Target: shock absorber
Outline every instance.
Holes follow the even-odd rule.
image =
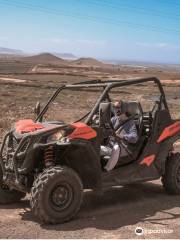
[[[45,167],[49,167],[54,165],[54,150],[53,146],[51,146],[47,147],[44,151],[44,155]]]

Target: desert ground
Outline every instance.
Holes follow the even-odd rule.
[[[159,180],[154,182],[146,183],[124,187],[107,189],[101,197],[96,195],[89,191],[84,193],[84,199],[82,207],[77,217],[70,222],[59,225],[42,225],[35,219],[30,210],[28,196],[18,204],[0,206],[0,238],[178,238],[180,237],[180,196],[171,196],[166,194]],[[48,54],[44,54],[35,57],[17,58],[8,59],[0,58],[0,145],[2,140],[2,136],[17,119],[34,118],[34,107],[37,101],[40,101],[42,106],[46,103],[48,99],[58,86],[69,83],[92,80],[111,80],[138,78],[152,76],[156,76],[162,81],[171,113],[173,117],[180,118],[180,70],[179,66],[131,64],[132,65],[125,64],[117,65],[104,63],[91,59],[82,59],[70,61],[59,59]],[[61,104],[61,111],[58,112],[58,118],[65,117],[65,120],[70,121],[87,112],[93,105],[101,91],[82,92],[84,91],[72,92],[68,91],[67,93],[62,93]],[[152,108],[155,99],[157,101],[158,93],[154,85],[142,85],[131,88],[124,88],[111,95],[122,99],[139,100],[143,105],[145,109]],[[144,228],[144,235],[138,237],[135,233],[136,226]],[[56,120],[57,115],[50,111],[46,119]],[[77,106],[77,112],[71,111]]]
[[[0,237],[3,238],[84,238],[82,239],[91,238],[142,238],[172,238],[179,239],[180,233],[180,196],[170,196],[165,193],[159,181],[120,188],[113,188],[106,191],[103,196],[100,197],[95,195],[90,192],[84,193],[84,201],[80,211],[76,217],[76,218],[69,222],[57,225],[42,225],[38,222],[36,220],[30,211],[28,197],[17,204],[1,206],[0,209]],[[135,233],[136,226],[144,229],[144,235],[138,237]]]

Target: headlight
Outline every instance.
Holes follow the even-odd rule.
[[[47,143],[51,141],[57,141],[61,139],[65,136],[65,131],[64,130],[60,130],[55,133],[51,135],[47,138]]]

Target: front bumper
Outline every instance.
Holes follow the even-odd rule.
[[[2,169],[3,175],[3,181],[9,185],[18,187],[19,188],[23,189],[22,180],[22,175],[24,175],[24,173],[22,173],[22,167],[25,160],[28,155],[33,148],[34,148],[35,144],[37,145],[41,143],[43,138],[44,139],[45,139],[50,135],[54,133],[58,130],[62,129],[62,126],[55,127],[50,129],[47,129],[41,130],[28,134],[23,134],[17,138],[15,135],[14,131],[11,131],[7,133],[4,137],[1,148],[0,149],[0,164]],[[47,144],[43,144],[44,146]]]
[[[4,137],[1,148],[0,149],[0,163],[3,175],[3,181],[9,185],[13,185],[16,189],[17,187],[15,186],[21,186],[20,181],[18,169],[18,160],[21,156],[21,158],[25,157],[27,149],[28,149],[30,144],[31,140],[30,136],[26,136],[21,139],[16,139],[12,132],[8,132]]]

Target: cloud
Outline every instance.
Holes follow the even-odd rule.
[[[91,46],[105,46],[106,44],[106,42],[104,41],[89,40],[85,39],[76,39],[60,38],[52,38],[48,40],[51,42],[57,44],[64,44],[68,45],[81,44]]]
[[[151,49],[167,50],[176,50],[180,49],[180,45],[172,44],[163,42],[157,43],[151,43],[141,42],[137,42],[136,45],[137,46],[142,48]]]
[[[161,48],[159,49],[163,48],[166,48],[170,45],[166,43],[151,43],[139,42],[135,44],[138,45],[136,46],[147,48]]]
[[[61,43],[69,43],[69,40],[65,38],[52,38],[48,40],[53,43],[58,43],[56,44]]]
[[[104,41],[97,41],[89,40],[81,39],[83,40],[79,39],[81,40],[75,40],[78,42],[84,44],[91,45],[102,46],[106,45],[106,42]]]

